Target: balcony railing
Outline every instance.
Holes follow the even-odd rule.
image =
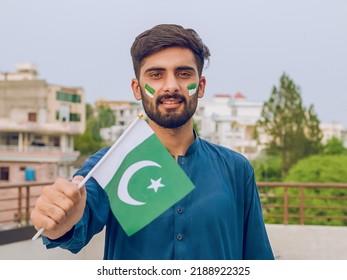
[[[294,183],[272,182],[258,182],[259,193],[262,204],[264,218],[266,223],[297,224],[313,224],[322,221],[322,224],[337,225],[347,225],[347,184],[327,183]],[[35,201],[40,194],[43,187],[54,182],[37,182],[35,183],[28,183],[0,185],[0,230],[4,230],[12,228],[16,228],[30,225],[30,214],[34,207]]]
[[[61,153],[63,148],[54,146],[49,145],[45,146],[29,146],[20,148],[18,145],[0,145],[0,151],[5,151],[24,152],[28,152],[26,153],[33,152],[56,152]],[[74,152],[73,147],[65,147],[64,150],[66,152]]]
[[[46,185],[52,184],[54,182],[28,182],[28,183],[0,185],[0,230],[4,230],[14,228],[22,227],[30,225],[30,214],[34,207],[35,202],[41,192],[42,188]]]
[[[262,205],[265,222],[270,223],[292,224],[338,225],[347,226],[347,184],[337,183],[294,183],[272,182],[257,182],[258,186]]]

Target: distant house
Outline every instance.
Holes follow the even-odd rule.
[[[110,108],[114,112],[115,118],[115,125],[105,128],[100,128],[100,136],[106,141],[111,144],[116,141],[125,130],[135,119],[139,115],[137,114],[141,113],[145,116],[144,111],[141,103],[129,101],[119,101],[99,99],[95,102],[94,107],[101,107]]]
[[[30,63],[21,63],[16,65],[16,71],[12,73],[0,73],[0,185],[6,183],[19,183],[27,181],[42,181],[53,180],[56,176],[71,177],[73,170],[73,164],[80,154],[73,147],[73,136],[84,133],[85,127],[85,100],[83,88],[77,87],[71,87],[50,84],[43,80],[39,79],[36,67]]]
[[[264,149],[266,144],[269,140],[268,135],[258,129],[256,134],[256,125],[261,116],[263,106],[262,102],[249,101],[243,93],[238,92],[233,95],[228,93],[218,93],[213,95],[212,99],[204,98],[199,100],[196,112],[193,117],[199,133],[201,137],[212,142],[232,149],[242,154],[246,157],[251,160],[255,159]],[[144,113],[142,104],[129,101],[98,100],[94,105],[110,108],[114,111],[116,118],[116,124],[109,128],[101,128],[100,133],[103,139],[111,143],[115,142],[135,118],[139,112]],[[347,144],[347,132],[343,133],[343,126],[339,123],[321,123],[321,128],[323,135],[323,143],[333,137],[344,140]]]
[[[238,92],[234,95],[228,94],[215,94],[211,100],[203,99],[199,100],[197,111],[194,117],[199,130],[200,136],[212,142],[225,146],[243,154],[249,159],[253,159],[259,154],[263,147],[257,142],[255,135],[255,129],[256,123],[260,116],[263,104],[264,103],[248,101],[243,93]]]

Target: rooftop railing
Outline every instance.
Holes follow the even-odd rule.
[[[294,183],[272,182],[257,182],[261,201],[265,223],[298,224],[302,225],[306,224],[347,225],[347,184],[329,183]],[[0,231],[8,229],[22,227],[30,225],[30,214],[34,207],[35,202],[41,192],[42,188],[46,185],[52,184],[54,182],[29,182],[17,184],[0,184]]]
[[[41,192],[42,188],[46,185],[52,184],[54,182],[26,182],[28,183],[10,184],[0,184],[0,230],[3,230],[22,227],[30,225],[30,214],[34,207],[36,199],[37,199]]]
[[[264,220],[268,223],[293,224],[347,226],[347,184],[341,183],[295,183],[273,182],[257,182],[262,204]]]

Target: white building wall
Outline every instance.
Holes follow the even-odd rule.
[[[194,117],[199,129],[200,136],[210,141],[227,147],[241,153],[250,159],[254,159],[261,151],[266,146],[264,145],[268,140],[268,136],[258,130],[258,142],[255,138],[254,132],[257,122],[261,115],[263,103],[259,102],[254,102],[248,101],[242,94],[242,98],[237,98],[238,93],[234,96],[226,94],[216,94],[211,100],[205,99],[200,99],[198,105],[197,112]],[[334,123],[321,123],[320,127],[323,134],[323,138],[322,142],[325,143],[333,137],[344,140],[346,144],[344,135],[342,123],[336,122]]]
[[[195,118],[200,130],[200,136],[210,141],[227,147],[243,154],[248,158],[254,158],[259,152],[256,141],[255,142],[253,131],[256,123],[260,116],[262,108],[262,103],[253,102],[249,102],[243,98],[236,98],[231,95],[225,94],[220,95],[216,95],[210,100],[204,100],[198,104],[198,113]]]
[[[135,104],[131,102],[126,103],[124,102],[120,102],[119,105],[113,105],[109,107],[113,110],[116,120],[115,125],[107,128],[100,129],[100,135],[102,139],[106,141],[110,144],[114,143],[121,135],[131,123],[135,120],[139,113],[145,114],[143,108],[141,104]],[[105,104],[108,103],[104,100]]]
[[[320,128],[323,134],[322,144],[326,144],[328,140],[334,137],[342,140],[343,132],[343,127],[341,123],[335,122],[331,122],[333,123],[322,123],[320,124]]]
[[[197,125],[200,136],[205,139],[214,143],[222,145],[241,153],[249,159],[253,159],[257,157],[264,148],[268,138],[264,133],[258,131],[258,139],[255,139],[255,134],[256,124],[261,115],[263,103],[261,102],[248,101],[243,95],[240,99],[237,94],[233,96],[229,94],[217,94],[211,99],[199,99],[198,107],[194,116],[194,120]],[[100,133],[102,138],[110,143],[115,142],[135,118],[140,113],[144,113],[142,104],[134,104],[131,102],[125,102],[109,101],[113,105],[109,107],[115,112],[116,120],[116,126],[101,129]],[[324,136],[323,143],[334,136],[341,140],[343,128],[340,123],[327,124],[322,122],[321,127]],[[102,101],[106,104],[108,101]]]

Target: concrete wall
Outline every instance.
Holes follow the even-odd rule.
[[[283,225],[267,225],[268,233],[276,259],[281,260],[347,260],[347,227],[317,226]]]
[[[277,260],[347,260],[347,227],[311,226],[289,225],[267,225],[268,233],[273,250]],[[7,260],[41,260],[45,259],[50,260],[61,260],[80,259],[99,260],[103,258],[104,237],[104,233],[100,233],[94,237],[90,243],[82,251],[75,255],[65,250],[59,248],[48,250],[42,245],[41,239],[35,241],[29,240],[0,246],[0,259]]]
[[[43,245],[41,238],[34,241],[30,240],[12,243],[0,246],[0,260],[102,260],[103,256],[104,240],[104,233],[102,232],[94,237],[88,245],[81,250],[78,254],[74,254],[66,250],[60,248],[48,249]]]

